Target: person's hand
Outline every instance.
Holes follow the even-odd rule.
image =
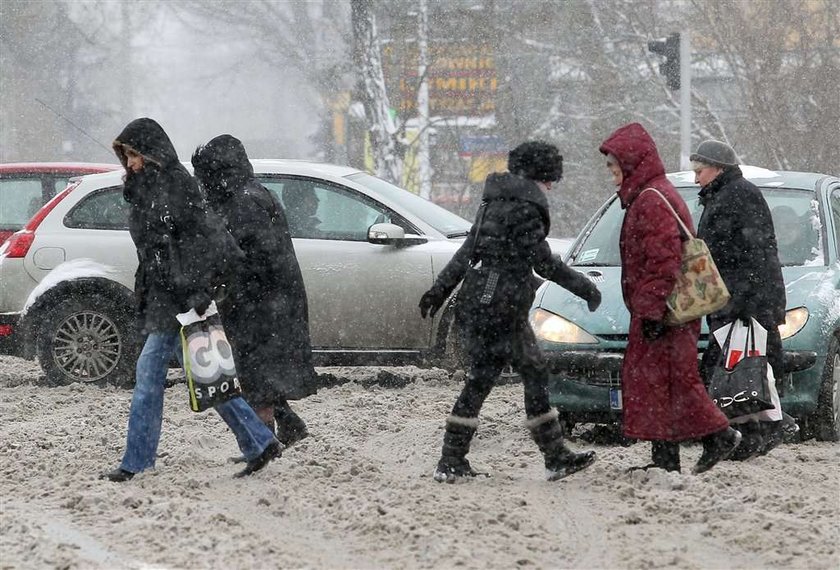
[[[587,300],[587,305],[590,312],[593,312],[600,306],[602,299],[600,291],[594,287],[593,292]]]
[[[420,301],[419,306],[422,318],[426,318],[427,315],[433,317],[443,304],[444,300],[430,290],[423,294]]]
[[[191,297],[190,303],[192,307],[200,317],[204,314],[208,308],[212,300],[209,294],[203,293],[199,293],[201,294],[196,294]]]
[[[642,331],[644,338],[648,341],[655,341],[664,335],[667,329],[666,325],[660,321],[646,319],[642,319]]]

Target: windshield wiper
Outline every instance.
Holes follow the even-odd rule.
[[[469,230],[464,230],[455,232],[449,233],[447,233],[446,236],[447,238],[464,237],[468,235],[469,235]]]

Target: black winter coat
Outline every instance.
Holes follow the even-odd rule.
[[[463,284],[458,294],[456,315],[468,344],[468,351],[475,354],[485,350],[499,355],[510,356],[512,338],[528,326],[528,314],[538,283],[534,278],[533,271],[587,300],[601,296],[596,287],[589,279],[564,264],[558,256],[554,256],[546,239],[550,226],[547,198],[534,182],[516,175],[505,173],[490,175],[486,180],[482,205],[477,215],[477,219],[465,241],[437,278],[430,292],[439,298],[446,298],[463,279]]]
[[[303,280],[283,210],[275,196],[253,178],[253,170],[241,141],[231,136],[222,134],[198,150],[193,158],[197,176],[205,188],[210,206],[222,219],[245,255],[236,268],[227,284],[229,291],[220,305],[224,326],[235,353],[235,361],[246,399],[254,406],[272,405],[282,399],[299,399],[314,393],[316,376],[312,361],[307,299]]]
[[[726,323],[741,317],[754,317],[768,330],[784,322],[786,300],[785,289],[770,210],[761,192],[755,185],[743,178],[740,167],[728,167],[711,183],[700,191],[700,202],[704,207],[698,226],[698,236],[705,241],[731,295],[731,300],[723,309],[709,316],[709,322]]]
[[[189,309],[210,297],[212,278],[208,272],[207,241],[213,230],[207,219],[206,203],[195,181],[179,161],[173,145],[159,124],[147,117],[130,122],[114,142],[115,152],[127,170],[124,187],[124,199],[130,204],[129,231],[137,251],[138,267],[135,276],[135,294],[139,319],[144,333],[157,332],[177,332],[180,326],[174,316]],[[125,153],[126,147],[135,150],[144,157],[144,167],[138,174],[128,170]]]

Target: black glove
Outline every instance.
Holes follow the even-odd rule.
[[[209,294],[204,292],[200,293],[196,293],[190,296],[188,303],[191,308],[195,309],[196,313],[200,316],[204,314],[208,308],[212,300]]]
[[[667,326],[663,322],[645,319],[644,319],[642,321],[642,331],[644,338],[648,341],[654,341],[663,336],[667,330]]]
[[[600,306],[602,298],[599,290],[595,287],[587,300],[588,308],[590,312],[593,312]]]
[[[439,298],[441,297],[430,290],[423,294],[420,301],[419,306],[422,318],[426,318],[427,314],[432,318],[444,303],[445,299]]]

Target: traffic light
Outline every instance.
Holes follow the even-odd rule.
[[[680,90],[680,33],[672,33],[665,39],[649,41],[648,46],[649,51],[665,57],[665,61],[660,63],[659,70],[661,74],[665,77],[667,87],[672,90]]]

